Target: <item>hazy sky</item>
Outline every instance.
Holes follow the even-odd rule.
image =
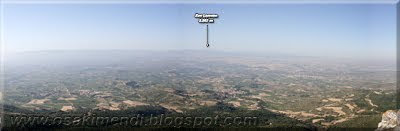
[[[186,49],[240,51],[276,53],[284,53],[298,55],[350,57],[361,58],[395,58],[396,50],[396,8],[394,4],[256,4],[116,4],[6,4],[4,10],[4,31],[6,51],[13,52],[44,50],[107,49],[141,49],[157,50]],[[205,25],[198,24],[193,13],[216,13],[220,15],[215,24],[210,25],[210,49],[205,48]]]

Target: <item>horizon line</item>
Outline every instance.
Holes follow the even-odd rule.
[[[110,0],[3,0],[0,4],[397,4],[400,0],[253,0],[249,1],[243,0],[221,0],[217,1],[211,0],[203,0],[199,1],[195,0],[114,0],[116,1]]]

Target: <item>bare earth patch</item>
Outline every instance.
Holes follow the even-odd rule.
[[[346,113],[342,111],[342,107],[322,107],[325,109],[330,109],[339,114],[339,116],[344,115],[346,115]]]
[[[337,102],[341,102],[342,100],[343,99],[333,98],[328,98],[329,101]]]
[[[240,101],[231,101],[227,103],[233,104],[234,107],[238,107],[242,105],[241,104]]]
[[[29,102],[26,104],[43,104],[47,101],[49,101],[49,99],[34,99]]]
[[[364,99],[372,106],[377,107],[379,107],[377,105],[373,104],[371,99],[367,98]]]
[[[64,106],[59,110],[66,112],[66,111],[70,111],[74,109],[73,106]]]
[[[217,102],[215,101],[200,101],[199,104],[203,106],[211,106],[216,105]]]
[[[290,110],[285,110],[287,111],[276,111],[278,112],[286,115],[293,118],[300,116],[303,117],[309,117],[307,118],[314,117],[319,117],[319,115],[314,114],[305,112],[303,111],[299,112],[295,112]]]
[[[344,104],[352,111],[353,111],[355,107],[350,104]]]
[[[175,111],[181,113],[184,111],[180,110],[179,110],[177,106],[170,105],[164,104],[158,104],[161,106],[167,109]]]
[[[325,119],[314,119],[313,118],[312,123],[316,123],[321,121]]]
[[[140,106],[148,105],[150,104],[140,102],[138,101],[136,101],[126,100],[121,103],[128,105],[129,107],[133,107]]]

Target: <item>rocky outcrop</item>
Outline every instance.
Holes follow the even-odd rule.
[[[398,111],[393,110],[389,110],[384,113],[383,113],[381,122],[378,125],[378,129],[377,127],[376,131],[400,131],[400,110]]]

